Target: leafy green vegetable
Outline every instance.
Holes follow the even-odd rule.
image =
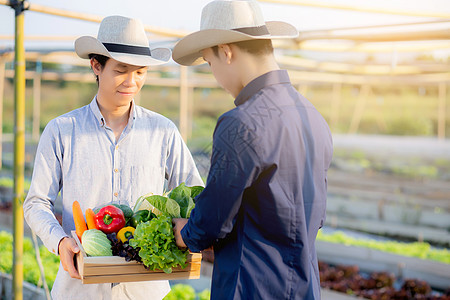
[[[194,200],[192,196],[192,192],[194,192],[194,195],[198,195],[204,188],[200,186],[188,187],[183,183],[182,183],[168,194],[168,196],[153,195],[140,199],[139,204],[140,205],[142,201],[148,201],[151,205],[164,214],[177,218],[189,218],[192,210],[195,206]]]
[[[199,195],[204,189],[204,187],[200,186],[192,186],[194,187],[190,187],[191,191],[191,197],[194,201],[195,203],[195,197]]]
[[[174,200],[179,204],[180,208],[180,214],[182,218],[189,218],[192,210],[195,206],[195,202],[194,199],[204,188],[200,186],[189,187],[182,183],[180,185],[171,191],[168,195],[168,197]]]
[[[185,183],[181,183],[178,187],[175,188],[168,194],[169,198],[173,199],[178,202],[179,200],[188,199],[191,197],[191,192],[190,188],[185,185]]]
[[[139,198],[136,202],[134,209],[135,212],[143,206],[147,206],[142,202],[147,201],[150,206],[155,208],[162,213],[172,217],[179,218],[189,218],[192,210],[195,206],[194,198],[198,195],[203,191],[204,187],[200,186],[189,187],[184,184],[186,183],[182,183],[167,194],[161,195],[156,195],[150,194],[139,197]]]
[[[178,248],[175,241],[171,219],[169,216],[161,215],[147,222],[140,223],[137,227],[134,234],[134,239],[130,239],[130,245],[135,248],[140,247],[139,255],[141,258],[144,265],[151,270],[161,269],[166,273],[171,273],[173,267],[180,266],[183,268],[186,266],[186,262],[188,251],[183,251]]]
[[[179,218],[181,217],[180,212],[180,207],[176,201],[167,197],[163,196],[155,195],[151,195],[153,196],[146,197],[145,200],[147,201],[158,210],[164,214],[170,216],[170,217]]]

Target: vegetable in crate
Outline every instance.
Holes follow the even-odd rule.
[[[146,222],[157,216],[154,213],[148,210],[140,210],[136,212],[135,212],[131,218],[129,222],[129,225],[135,228],[136,228],[139,223]]]
[[[121,243],[126,243],[131,238],[133,238],[134,234],[135,228],[130,226],[128,226],[119,230],[119,231],[117,234],[117,238],[123,242]]]
[[[161,215],[147,222],[141,223],[137,226],[134,234],[134,238],[129,241],[130,245],[135,248],[140,247],[139,255],[141,258],[143,263],[148,269],[155,270],[157,269],[162,270],[166,273],[171,273],[173,267],[181,266],[183,269],[186,265],[186,262],[188,251],[183,251],[178,248],[175,242],[172,225],[171,218],[165,215]]]
[[[95,224],[95,218],[94,220],[95,215],[94,211],[90,208],[88,208],[85,213],[86,219],[86,221],[88,229],[97,229],[97,228]]]
[[[74,223],[75,225],[75,230],[78,237],[81,242],[81,240],[82,234],[87,230],[87,226],[82,212],[81,207],[78,201],[74,201],[72,205]]]
[[[126,225],[125,218],[122,210],[113,205],[109,205],[100,209],[100,211],[96,214],[94,218],[96,227],[105,233],[108,234],[108,233],[117,232]]]
[[[204,188],[201,186],[197,186],[189,187],[182,183],[174,189],[166,196],[153,195],[145,196],[140,197],[137,201],[135,206],[134,211],[138,211],[142,206],[147,206],[154,208],[162,214],[168,215],[175,218],[189,218],[192,210],[195,206],[195,197],[202,192]]]
[[[97,229],[91,229],[85,231],[82,236],[81,241],[83,247],[86,253],[90,256],[112,256],[111,243],[109,239],[107,238],[106,234],[101,231]]]
[[[115,206],[121,209],[124,214],[125,219],[131,218],[133,214],[133,212],[131,208],[128,205],[124,204],[120,204],[112,203],[111,205]]]
[[[139,255],[139,251],[140,249],[139,247],[135,248],[129,245],[128,241],[124,243],[120,240],[117,237],[116,233],[112,233],[107,235],[107,237],[111,242],[112,246],[111,247],[112,253],[115,257],[116,256],[124,257],[126,261],[131,261],[133,260],[142,263],[142,261]]]
[[[123,204],[111,203],[99,207],[93,210],[96,215],[100,210],[102,208],[109,205],[112,205],[121,209],[124,214],[125,220],[127,221],[131,218],[133,214],[133,210],[126,204]]]

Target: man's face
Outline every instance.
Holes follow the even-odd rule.
[[[201,51],[203,58],[209,65],[213,74],[220,86],[233,96],[235,97],[240,93],[237,90],[237,77],[233,73],[233,67],[227,63],[227,60],[225,56],[219,48],[219,55],[218,57],[210,47]]]
[[[136,66],[122,63],[110,58],[106,63],[104,67],[102,68],[97,65],[93,67],[94,73],[99,77],[99,90],[98,94],[101,99],[97,99],[102,103],[103,106],[107,106],[111,108],[129,105],[131,101],[140,90],[145,82],[147,71],[147,67]]]

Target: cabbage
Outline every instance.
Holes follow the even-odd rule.
[[[101,231],[97,229],[91,229],[85,231],[82,236],[82,245],[87,255],[92,256],[112,256],[111,243],[109,239],[107,238],[106,234]]]
[[[164,214],[173,218],[189,218],[192,210],[195,206],[195,197],[201,193],[205,189],[201,186],[197,186],[189,187],[184,184],[186,183],[181,183],[181,184],[168,193],[168,195],[156,195],[150,194],[142,196],[138,199],[134,208],[134,212],[135,211],[139,210],[142,206],[146,207],[147,206],[156,208],[156,210]]]

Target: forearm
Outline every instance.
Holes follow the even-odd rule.
[[[29,194],[23,205],[24,211],[24,216],[26,221],[29,226],[40,238],[49,251],[55,254],[58,254],[58,245],[62,238],[68,236],[63,229],[56,218],[52,202]]]

